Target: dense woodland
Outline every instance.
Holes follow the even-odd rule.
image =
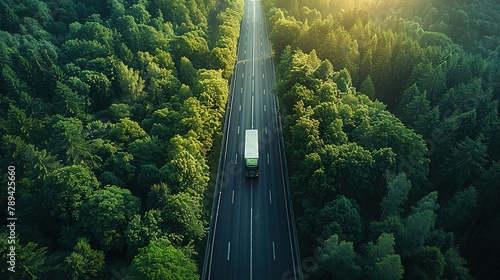
[[[500,6],[496,0],[264,0],[279,78],[275,91],[280,100],[289,170],[305,275],[311,279],[493,279],[500,275],[500,128],[498,100],[500,96]],[[234,65],[243,3],[238,0],[1,0],[0,7],[0,147],[1,184],[6,187],[6,166],[16,167],[17,273],[10,279],[152,279],[198,279],[207,230],[212,191],[208,186],[217,165],[217,153],[228,92],[228,82]],[[2,259],[6,257],[8,230],[2,225],[0,240]],[[0,208],[6,209],[7,193],[0,192]],[[0,273],[7,276],[4,265]]]
[[[0,241],[2,278],[19,279],[123,279],[127,276],[136,279],[198,279],[207,230],[211,197],[208,185],[210,178],[209,159],[214,152],[214,139],[219,139],[228,95],[228,80],[235,63],[240,21],[243,13],[243,1],[237,0],[63,0],[1,0],[0,6],[0,162],[3,186],[7,186],[7,166],[14,166],[16,171],[17,260],[15,274],[6,272],[7,230],[2,222]],[[1,191],[0,208],[7,209],[7,191]],[[6,215],[3,210],[1,218],[5,221]]]
[[[280,100],[291,185],[304,264],[304,274],[312,279],[494,279],[500,277],[500,148],[500,124],[498,100],[500,96],[500,6],[499,1],[439,0],[380,1],[306,0],[266,0],[265,8],[279,76],[276,92]]]

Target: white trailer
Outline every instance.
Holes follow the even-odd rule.
[[[258,141],[258,129],[246,130],[245,137],[245,149],[244,153],[245,165],[245,177],[258,177],[258,161],[259,155],[258,157],[259,152]]]

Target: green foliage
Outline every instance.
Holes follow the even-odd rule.
[[[496,268],[490,264],[488,272],[481,270],[485,261],[476,244],[483,243],[484,248],[494,248],[495,240],[479,238],[482,228],[472,234],[474,225],[462,226],[472,214],[475,225],[489,221],[493,224],[498,202],[498,176],[493,175],[498,165],[498,83],[494,82],[498,68],[497,47],[500,41],[497,33],[498,7],[489,2],[445,1],[364,1],[361,6],[359,1],[290,1],[270,0],[265,2],[273,47],[280,60],[278,67],[279,81],[275,91],[280,99],[291,185],[298,209],[298,223],[305,239],[321,235],[324,227],[315,227],[321,209],[336,196],[343,195],[358,203],[363,224],[369,224],[372,240],[384,232],[394,234],[396,251],[402,258],[392,256],[380,264],[379,275],[373,265],[364,277],[381,279],[402,277],[401,262],[404,266],[405,277],[437,279],[442,273],[430,273],[420,270],[418,263],[407,261],[428,245],[435,245],[443,256],[453,245],[455,233],[472,257],[469,263],[483,277],[496,274]],[[373,100],[384,102],[390,112],[395,112],[400,121],[393,117],[380,102],[371,102],[363,95],[354,91],[353,86]],[[359,241],[349,239],[362,248],[370,239],[364,237]],[[321,225],[333,224],[336,218],[322,219]],[[437,193],[444,207],[437,212]],[[456,277],[467,279],[467,273],[458,272]],[[386,174],[400,174],[388,178]],[[415,268],[408,272],[407,266]]]
[[[125,232],[127,247],[127,255],[131,258],[137,254],[138,249],[143,247],[147,245],[152,241],[156,240],[160,238],[166,234],[163,230],[161,226],[163,222],[160,211],[154,209],[146,212],[142,218],[139,214],[135,215],[130,221]]]
[[[124,143],[129,143],[135,140],[141,139],[147,135],[145,131],[141,128],[139,124],[127,117],[127,118],[122,119],[114,126],[110,132],[110,138],[117,141]]]
[[[109,49],[105,46],[104,46],[96,40],[72,39],[67,40],[61,47],[63,52],[67,55],[70,60],[74,60],[81,59],[90,60],[99,57],[106,57],[109,53]]]
[[[459,252],[457,247],[452,247],[444,254],[446,264],[443,276],[446,279],[469,280],[474,278],[469,274],[469,270],[466,266],[467,263],[464,258],[459,256]]]
[[[18,16],[17,16],[12,8],[4,2],[3,2],[1,3],[0,4],[0,14],[2,14],[2,18],[0,21],[0,30],[4,30],[10,32],[15,32],[19,30],[20,23],[19,20]]]
[[[372,100],[374,100],[376,95],[376,92],[374,84],[372,79],[370,75],[368,75],[365,80],[361,83],[360,88],[360,92],[366,95]]]
[[[123,247],[124,239],[123,233],[129,221],[139,212],[140,206],[140,200],[131,194],[129,190],[119,188],[119,187],[107,185],[103,189],[95,191],[89,196],[87,201],[83,202],[81,205],[80,217],[79,221],[85,230],[90,233],[94,240],[99,241],[101,248],[105,251],[112,249],[120,249]],[[106,213],[104,216],[102,213]]]
[[[150,21],[151,17],[151,16],[143,4],[136,4],[132,5],[129,11],[126,11],[140,24],[146,24]]]
[[[318,225],[321,229],[317,231],[322,233],[322,237],[327,237],[336,234],[341,238],[347,240],[359,240],[361,232],[361,218],[355,206],[347,199],[343,195],[328,203],[319,211],[318,220]]]
[[[370,230],[375,238],[383,233],[395,233],[402,232],[404,229],[404,225],[400,217],[396,216],[390,216],[384,220],[380,221],[372,221],[370,224]]]
[[[109,105],[112,98],[114,98],[116,94],[111,88],[111,82],[109,78],[103,73],[92,70],[84,70],[79,73],[79,77],[81,81],[90,86],[89,92],[89,96],[92,100],[95,108],[97,109],[101,109],[105,108],[104,105]]]
[[[7,118],[5,124],[6,132],[13,135],[19,135],[26,139],[31,137],[34,127],[35,129],[36,124],[34,119],[29,117],[24,110],[17,107],[9,103],[9,108],[7,114]]]
[[[44,181],[43,188],[40,190],[45,203],[50,211],[52,216],[65,220],[73,218],[77,219],[80,213],[79,209],[82,203],[89,198],[93,191],[97,190],[99,183],[93,173],[81,165],[73,165],[71,166],[61,167],[49,173]]]
[[[158,168],[153,164],[146,164],[141,166],[139,175],[138,176],[138,182],[139,188],[138,193],[141,194],[145,194],[149,188],[151,186],[154,184],[159,183],[160,177],[160,173]]]
[[[115,185],[121,187],[123,187],[125,183],[112,172],[110,171],[104,171],[99,178],[99,182],[103,185]]]
[[[318,148],[322,145],[321,140],[319,136],[319,121],[309,119],[311,118],[303,117],[298,120],[294,126],[290,128],[290,138],[293,142],[289,145],[296,148],[301,145],[302,149],[292,149],[292,151],[295,151],[296,157],[301,158],[305,155],[313,151]]]
[[[394,245],[394,235],[383,233],[378,239],[376,244],[369,242],[366,251],[366,262],[368,266],[366,270],[366,279],[402,279],[404,271],[403,267],[401,263],[401,259],[399,255],[395,254]]]
[[[405,279],[439,279],[443,276],[445,265],[445,258],[438,248],[429,246],[425,246],[416,251],[407,261],[407,265],[405,262],[405,266],[408,267],[405,271]]]
[[[133,164],[133,160],[134,158],[132,154],[125,152],[118,152],[107,159],[106,165],[108,169],[109,167],[113,172],[119,176],[119,178],[128,179],[132,178],[135,174],[135,170],[136,168]]]
[[[197,197],[202,194],[208,182],[208,167],[203,160],[203,156],[201,153],[200,142],[193,137],[189,137],[185,138],[179,135],[175,135],[170,141],[170,145],[168,158],[172,158],[161,170],[163,178],[165,178],[171,187],[174,193],[182,192],[186,191]]]
[[[324,242],[324,246],[318,250],[318,259],[321,261],[313,268],[316,276],[321,278],[346,279],[355,279],[360,276],[361,269],[355,262],[357,254],[354,250],[352,242],[340,241],[338,235],[334,234]]]
[[[483,166],[487,161],[487,154],[486,145],[482,144],[481,139],[475,141],[467,137],[466,137],[464,141],[458,142],[456,147],[453,148],[449,156],[443,164],[443,171],[442,178],[449,178],[459,186],[472,176],[478,176],[483,170]]]
[[[162,0],[140,1],[109,0],[63,1],[17,1],[7,0],[0,3],[0,121],[0,160],[5,166],[14,165],[21,176],[17,181],[20,205],[19,215],[25,222],[19,232],[38,243],[44,251],[32,250],[33,257],[57,255],[66,259],[63,269],[56,271],[52,278],[92,279],[112,277],[110,271],[123,271],[125,263],[152,240],[168,235],[188,258],[202,249],[201,243],[207,222],[202,199],[209,180],[208,160],[215,140],[220,136],[229,90],[229,78],[236,63],[236,51],[243,12],[243,1],[186,0],[166,1]],[[37,274],[38,264],[33,264],[33,277],[48,278]],[[52,218],[48,220],[32,215],[33,211]],[[149,212],[139,214],[141,204],[147,206]],[[80,237],[86,237],[89,241],[82,241],[70,251]],[[47,271],[54,266],[46,261]],[[18,277],[29,278],[28,274],[21,273]],[[197,271],[195,266],[191,271],[195,277]],[[104,260],[103,251],[109,252]]]
[[[193,197],[186,193],[181,192],[168,197],[165,207],[161,211],[168,229],[169,235],[173,242],[178,245],[186,245],[193,241],[198,241],[202,239],[205,234],[205,226],[201,219],[202,210],[199,199]]]
[[[486,171],[482,174],[477,183],[478,200],[478,204],[488,213],[495,213],[494,210],[497,206],[500,200],[500,187],[499,189],[500,181],[500,162],[493,162],[493,165]]]
[[[123,119],[131,117],[131,109],[129,105],[128,104],[120,103],[114,103],[108,108],[109,114],[112,119],[116,121],[118,121],[121,119]]]
[[[424,243],[425,237],[434,227],[436,219],[436,215],[435,211],[440,207],[437,203],[437,192],[432,192],[417,202],[416,207],[412,207],[411,213],[404,220],[404,229],[396,234],[398,251],[404,256],[406,256],[419,249]]]
[[[446,78],[445,73],[441,65],[435,66],[430,65],[423,66],[423,75],[419,80],[417,85],[424,90],[430,95],[430,100],[437,100],[439,95],[446,89]]]
[[[98,22],[89,22],[91,21],[81,24],[77,22],[69,24],[69,32],[68,37],[71,39],[75,39],[86,40],[90,41],[94,40],[105,46],[109,46],[112,44],[113,36],[113,31],[109,28]]]
[[[366,265],[359,257],[345,263],[352,278],[401,279],[403,263],[406,278],[471,279],[464,262],[454,244],[452,229],[468,254],[471,273],[480,278],[496,274],[495,262],[485,262],[489,252],[496,253],[498,231],[499,117],[499,13],[494,1],[354,1],[267,0],[265,6],[280,79],[275,90],[280,99],[291,182],[301,227],[310,236],[345,234],[346,223],[329,218],[327,213],[358,213],[362,229],[369,227],[370,238],[363,232],[345,238],[361,251],[384,233],[394,234],[395,252],[377,258]],[[243,8],[243,1],[154,0],[144,1],[16,1],[8,0],[0,2],[0,135],[0,163],[16,166],[23,178],[18,183],[22,208],[20,215],[27,224],[21,229],[41,245],[27,243],[25,253],[33,258],[33,266],[20,278],[52,265],[41,260],[57,251],[69,257],[59,278],[90,279],[104,276],[103,245],[95,242],[67,251],[81,234],[97,239],[94,232],[82,230],[80,205],[89,202],[100,185],[112,184],[135,193],[151,210],[140,217],[137,210],[119,226],[120,243],[127,242],[129,258],[150,241],[166,234],[185,252],[197,245],[204,225],[200,198],[208,183],[208,161],[214,138],[219,136],[228,93],[228,80],[236,63],[236,51]],[[106,259],[106,264],[123,268],[125,248],[115,249]],[[28,213],[39,206],[40,215],[49,215],[63,223],[42,222]],[[334,207],[342,195],[353,207]],[[328,267],[318,268],[319,278],[332,276]],[[437,212],[437,191],[443,208]],[[173,212],[168,215],[162,210],[168,205]],[[386,174],[401,174],[387,181]],[[181,226],[184,216],[191,226]],[[487,225],[472,231],[472,225]],[[106,217],[111,225],[117,217]],[[469,217],[475,221],[464,228]],[[125,228],[130,227],[130,239]],[[319,216],[323,223],[317,226]]]
[[[388,279],[386,280],[393,279],[395,280],[399,279],[403,279],[404,270],[399,255],[389,255],[379,260],[381,261],[376,262],[374,268],[369,273],[369,279]]]
[[[386,197],[382,201],[380,206],[381,210],[381,216],[382,220],[390,216],[399,216],[403,209],[400,207],[406,202],[411,186],[411,182],[408,181],[404,173],[402,173],[390,179],[388,183],[388,193]]]
[[[133,259],[127,274],[138,279],[163,279],[168,280],[191,279],[198,279],[197,270],[195,263],[184,255],[180,250],[173,247],[168,239],[164,238],[160,238],[160,239],[153,241],[145,247],[139,249],[139,254]]]
[[[144,69],[142,76],[144,79],[144,98],[150,102],[158,103],[166,101],[168,97],[169,97],[178,91],[180,86],[179,81],[175,75],[175,66],[171,56],[169,53],[156,48],[153,55],[147,52],[138,52],[138,58],[142,69]]]
[[[94,164],[100,159],[92,154],[92,149],[85,137],[81,120],[76,118],[55,118],[57,121],[53,126],[52,138],[50,139],[49,146],[52,152],[57,154],[64,159],[66,164],[74,164],[85,165],[89,167],[94,167]]]
[[[438,220],[439,224],[443,226],[443,228],[451,230],[455,230],[464,224],[471,215],[474,210],[477,206],[477,193],[475,188],[471,186],[461,191],[456,192],[453,196],[440,210],[438,216]]]
[[[133,102],[142,97],[143,93],[144,85],[144,81],[139,75],[139,71],[128,67],[124,63],[120,61],[116,66],[115,71],[119,82],[122,95],[122,100],[127,103]]]
[[[15,242],[16,242],[15,249],[16,256],[15,263],[15,272],[7,271],[8,266],[4,266],[1,271],[5,278],[6,279],[39,279],[37,278],[45,279],[50,277],[48,276],[56,270],[60,269],[61,265],[56,263],[57,259],[53,256],[47,254],[47,247],[39,247],[38,243],[30,242],[21,246],[20,240],[16,237]],[[6,233],[1,233],[0,253],[1,251],[3,256],[2,260],[6,263],[10,260],[7,254],[10,253],[10,248],[13,244],[8,244],[8,240],[11,240]]]
[[[55,106],[57,112],[64,116],[74,116],[79,117],[87,111],[87,107],[89,104],[88,98],[83,97],[78,95],[77,93],[73,91],[67,86],[57,81],[56,90],[56,95],[54,96],[53,103]]]
[[[195,82],[197,79],[198,73],[189,59],[185,57],[181,57],[180,61],[179,72],[179,78],[181,82],[191,87],[195,86]]]
[[[385,256],[390,255],[395,253],[394,248],[394,236],[386,233],[382,233],[379,237],[376,244],[369,242],[366,251],[366,255],[367,263],[372,265],[380,259],[384,258]]]
[[[237,41],[239,36],[240,22],[243,15],[243,6],[241,2],[234,1],[229,4],[231,6],[217,15],[217,19],[219,22],[219,26],[215,46],[211,51],[211,57],[213,66],[219,69],[222,69],[224,78],[228,79],[232,73],[236,59],[236,50],[238,43]]]
[[[138,167],[144,165],[153,163],[157,166],[162,166],[165,162],[165,157],[160,156],[165,152],[165,144],[156,136],[147,136],[141,139],[137,139],[133,142],[128,145],[128,150],[132,155],[134,159],[134,165]]]
[[[165,183],[159,183],[161,184],[156,184],[152,185],[149,192],[148,193],[147,201],[148,209],[159,209],[163,208],[166,204],[167,200],[170,195],[170,191],[168,187]]]
[[[359,64],[360,54],[358,50],[358,46],[357,41],[350,36],[347,31],[342,28],[338,28],[333,32],[329,33],[322,44],[318,48],[321,52],[321,56],[330,60],[334,66],[335,70],[347,69],[351,75],[358,73],[357,65]]]
[[[287,45],[291,45],[293,41],[297,39],[300,33],[300,26],[294,17],[285,18],[281,13],[282,17],[278,19],[275,17],[273,18],[274,22],[272,24],[273,27],[270,32],[269,36],[273,44],[273,48],[278,56],[281,54]]]
[[[48,153],[45,149],[40,151],[40,150],[32,145],[28,145],[26,150],[24,154],[25,161],[26,163],[25,167],[27,170],[26,175],[30,178],[42,179],[43,180],[47,177],[48,173],[60,167],[61,167],[60,161],[54,156]]]
[[[198,30],[193,30],[176,37],[171,43],[172,47],[172,53],[174,57],[178,60],[182,57],[189,57],[194,64],[196,68],[201,68],[204,64],[201,62],[207,60],[207,56],[209,53],[209,49],[207,40],[203,37],[202,31]]]
[[[98,250],[92,249],[87,239],[81,238],[74,247],[70,255],[65,258],[64,263],[64,268],[69,278],[74,280],[81,279],[93,279],[100,276],[104,271],[104,267],[105,265],[104,260],[105,256],[103,252]]]

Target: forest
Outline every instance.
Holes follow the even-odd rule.
[[[291,188],[296,215],[304,276],[313,279],[496,279],[500,276],[500,148],[500,124],[498,100],[500,96],[500,5],[498,1],[396,0],[264,0],[265,11],[277,67],[278,82],[275,92],[279,96]]]
[[[9,229],[2,223],[0,235],[1,279],[199,279],[213,190],[209,189],[211,175],[217,165],[218,154],[230,78],[236,59],[237,42],[243,10],[243,0],[185,0],[1,0],[0,5],[0,159],[2,187],[15,181],[14,205],[7,197],[7,186],[0,196],[0,208],[15,205],[16,226],[13,240],[8,239]],[[16,273],[9,273],[7,263],[11,240],[16,244]],[[6,221],[7,213],[2,211],[1,220]],[[7,175],[12,168],[16,176]]]
[[[7,266],[1,265],[0,274],[15,279],[199,279],[204,253],[225,110],[243,11],[243,0],[1,0],[0,5],[0,157],[2,191],[12,182],[9,167],[15,168],[16,274],[8,274]],[[279,102],[304,274],[306,279],[495,279],[500,277],[500,110],[500,2],[492,0],[263,0],[278,76],[276,92]],[[3,225],[0,229],[0,257],[5,265],[11,242],[9,228]],[[0,208],[7,209],[10,193],[0,192]],[[9,215],[3,210],[0,218],[6,221]]]

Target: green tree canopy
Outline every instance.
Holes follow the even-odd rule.
[[[87,239],[81,238],[74,247],[70,255],[65,258],[64,263],[64,269],[67,273],[70,279],[74,280],[83,279],[94,279],[102,275],[104,271],[104,260],[105,256],[103,252],[98,250],[92,249]]]
[[[361,84],[360,87],[360,92],[366,95],[371,99],[369,100],[375,100],[376,92],[374,84],[372,79],[370,75],[369,74]]]
[[[292,45],[293,43],[298,37],[300,33],[300,26],[294,17],[288,17],[286,18],[282,18],[278,19],[273,23],[273,27],[269,35],[271,40],[273,43],[273,48],[276,52],[278,56],[281,54],[287,45]]]
[[[83,125],[81,120],[76,118],[64,118],[58,119],[56,116],[55,120],[58,120],[53,126],[52,138],[50,139],[49,146],[50,150],[54,153],[65,159],[67,164],[75,164],[86,165],[90,167],[94,167],[95,163],[100,159],[93,154],[89,142],[85,139],[85,135],[83,131]]]
[[[324,242],[323,247],[318,250],[318,259],[321,261],[313,268],[316,276],[321,278],[344,279],[355,279],[360,276],[361,269],[355,262],[357,255],[354,249],[352,242],[340,241],[338,235],[334,234]]]
[[[469,270],[466,265],[467,265],[466,260],[459,255],[459,251],[457,247],[451,247],[444,255],[446,263],[443,276],[446,279],[470,280],[474,278],[469,274]]]
[[[165,238],[161,238],[153,241],[148,245],[140,249],[138,255],[135,256],[128,270],[128,275],[141,279],[166,280],[193,280],[198,279],[198,274],[196,264],[185,256],[180,250],[173,247],[169,240]]]
[[[138,139],[144,138],[147,134],[140,126],[137,122],[134,121],[127,117],[127,118],[122,119],[114,126],[110,132],[110,139],[118,141],[124,143],[128,143]]]
[[[445,265],[445,259],[444,255],[440,252],[438,248],[434,247],[426,246],[421,247],[413,254],[410,257],[405,263],[405,267],[408,267],[405,271],[405,279],[418,280],[416,279],[423,280],[439,279],[443,276]]]
[[[10,266],[8,265],[3,266],[0,272],[4,275],[5,279],[13,280],[18,279],[43,279],[50,278],[50,275],[61,268],[61,265],[55,262],[60,261],[53,255],[47,255],[47,247],[39,247],[38,243],[30,242],[23,244],[20,242],[19,238],[15,238],[16,248],[15,272],[13,273],[7,270]],[[2,260],[6,263],[11,259],[6,255],[10,252],[10,248],[14,245],[8,243],[10,239],[7,234],[7,232],[0,234],[2,238],[0,242],[0,251],[3,255]]]
[[[396,244],[400,253],[404,256],[406,256],[419,249],[424,243],[426,235],[435,227],[436,215],[435,211],[440,207],[437,203],[437,191],[429,193],[429,194],[418,201],[416,207],[412,207],[411,214],[404,219],[404,229],[396,234]]]
[[[200,142],[193,135],[185,137],[176,134],[170,141],[170,147],[168,157],[172,159],[160,170],[163,176],[172,188],[172,192],[176,193],[184,191],[188,191],[195,196],[199,196],[204,190],[208,181],[208,175],[207,173],[208,167],[205,162],[201,153]]]
[[[163,219],[159,210],[154,209],[146,212],[142,218],[141,215],[137,214],[132,218],[128,224],[127,228],[125,232],[127,248],[127,255],[131,258],[137,254],[138,249],[148,245],[151,241],[156,240],[163,236],[166,236],[167,232],[162,230]]]
[[[405,271],[401,263],[401,259],[399,255],[395,254],[393,255],[389,255],[381,259],[375,263],[373,270],[370,270],[369,275],[369,279],[376,280],[394,280],[403,279],[403,275]]]
[[[81,206],[80,223],[87,232],[90,233],[94,240],[99,242],[104,251],[112,249],[121,249],[124,244],[124,232],[129,221],[139,212],[140,206],[140,200],[131,194],[129,190],[123,189],[116,186],[108,185],[103,189],[93,192],[89,197],[87,201],[83,202]]]
[[[456,230],[466,222],[471,216],[473,212],[477,206],[477,193],[475,187],[471,186],[461,191],[456,192],[451,199],[445,204],[443,206],[438,213],[438,222],[443,228],[451,231]]]
[[[346,240],[355,241],[359,240],[361,233],[361,218],[355,206],[350,200],[343,196],[339,196],[334,200],[328,203],[319,211],[318,220],[319,232],[321,232],[323,237],[327,237],[336,234],[341,238]]]
[[[121,61],[119,61],[115,67],[116,75],[117,76],[122,94],[122,98],[125,103],[131,103],[142,97],[144,94],[143,90],[145,85],[144,80],[139,76],[139,71],[132,68],[130,68]]]
[[[387,256],[395,253],[394,247],[395,243],[394,236],[391,234],[383,233],[378,237],[377,243],[369,242],[366,249],[366,258],[368,265],[372,265],[381,259]]]
[[[448,180],[453,182],[460,186],[466,180],[473,176],[478,176],[483,171],[484,165],[487,161],[487,153],[486,146],[480,139],[474,140],[467,137],[462,141],[458,142],[451,152],[449,156],[447,156],[445,161],[442,166],[442,175],[440,176],[441,180]]]
[[[383,198],[380,206],[381,210],[381,216],[382,220],[390,216],[396,215],[400,215],[403,211],[402,206],[406,201],[411,187],[411,182],[407,180],[407,179],[404,173],[401,173],[388,180],[388,192],[387,196]]]
[[[165,207],[161,210],[163,218],[170,234],[170,238],[173,238],[172,242],[179,245],[186,245],[193,241],[198,241],[202,239],[206,231],[204,222],[201,219],[202,211],[199,199],[192,196],[186,193],[182,192],[181,193],[175,194],[171,196],[167,199]]]
[[[59,168],[49,173],[45,179],[41,193],[48,208],[53,216],[65,220],[72,218],[78,218],[80,213],[79,208],[83,202],[89,198],[93,191],[97,190],[99,183],[93,173],[86,168],[80,165],[73,165]]]

